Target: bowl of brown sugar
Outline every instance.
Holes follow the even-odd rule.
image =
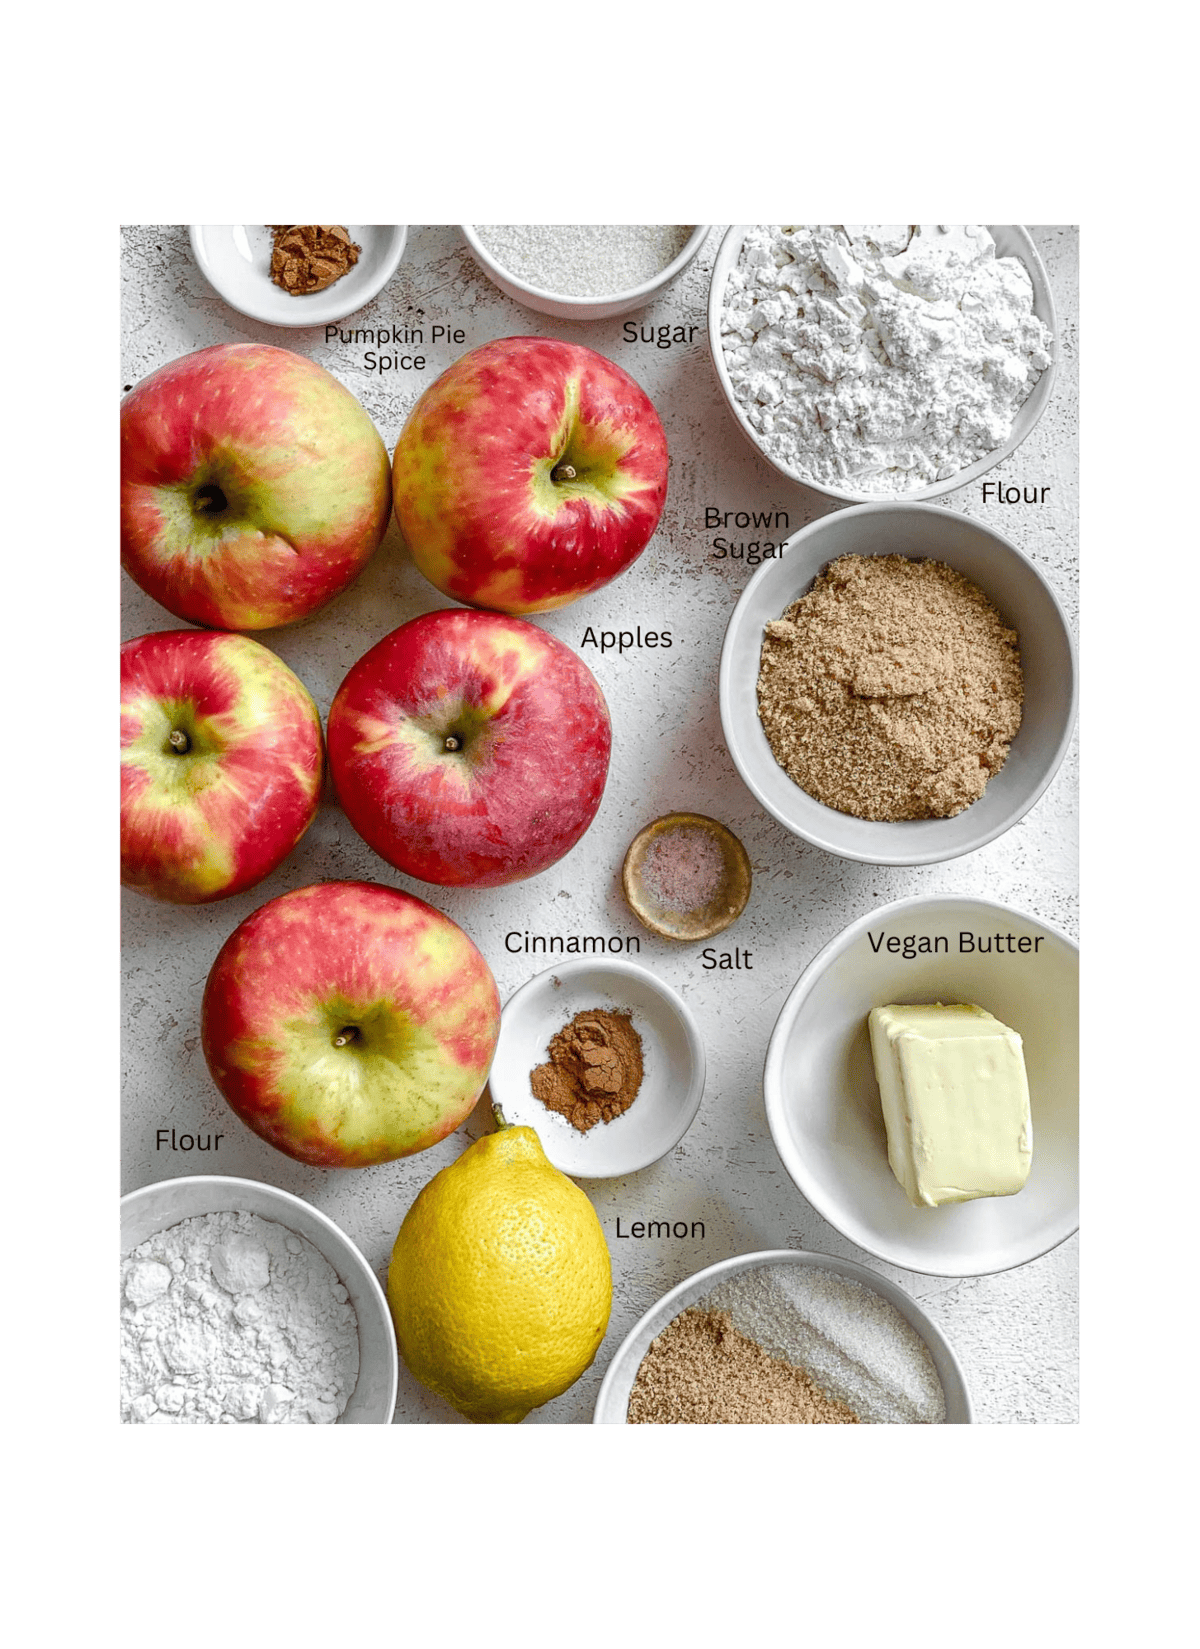
[[[649,1166],[678,1145],[698,1112],[705,1081],[705,1054],[696,1021],[683,999],[646,967],[625,960],[598,956],[569,960],[528,980],[506,1003],[489,1080],[491,1097],[508,1122],[534,1128],[551,1163],[565,1174],[586,1178],[615,1178]]]
[[[940,862],[978,849],[1014,825],[1045,792],[1067,751],[1077,707],[1074,646],[1062,607],[1047,580],[1004,536],[958,512],[924,504],[879,502],[838,511],[803,528],[750,580],[729,622],[722,650],[719,683],[721,721],[737,771],[760,803],[792,833],[837,856],[874,864],[913,865]]]

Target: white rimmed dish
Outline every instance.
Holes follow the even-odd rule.
[[[662,293],[694,259],[701,249],[711,226],[697,225],[677,256],[653,276],[636,287],[605,295],[580,295],[558,294],[531,284],[507,269],[481,241],[474,226],[463,224],[460,228],[480,268],[505,295],[535,311],[561,320],[599,320],[630,313],[647,305]]]
[[[357,1247],[332,1220],[301,1198],[265,1183],[236,1177],[205,1175],[167,1179],[135,1190],[121,1198],[121,1248],[122,1258],[157,1233],[190,1218],[218,1212],[246,1212],[282,1225],[313,1244],[332,1267],[348,1293],[357,1318],[360,1374],[338,1424],[392,1423],[398,1388],[398,1352],[390,1311],[381,1286]]]
[[[1078,1229],[1078,948],[1069,938],[1033,916],[985,900],[938,895],[896,901],[864,916],[829,943],[806,968],[783,1006],[770,1040],[764,1070],[764,1098],[771,1134],[788,1173],[807,1200],[843,1235],[883,1261],[917,1272],[946,1276],[983,1276],[1027,1263],[1057,1246]],[[1033,1156],[1030,1177],[1020,1193],[933,1208],[912,1206],[889,1166],[884,1122],[868,1036],[867,1015],[876,1005],[939,1002],[982,1006],[1022,1036],[1030,1092]],[[1000,932],[1043,942],[1028,952],[961,952],[959,934]],[[904,957],[904,936],[946,939],[946,950]],[[902,941],[898,952],[887,950],[888,936]]]
[[[549,1161],[562,1172],[578,1178],[612,1178],[636,1172],[661,1158],[679,1143],[697,1114],[704,1089],[705,1055],[695,1018],[680,996],[645,967],[625,960],[598,958],[567,961],[532,978],[513,995],[503,1009],[500,1035],[489,1079],[491,1098],[502,1109],[506,1122],[535,1128]],[[621,1116],[582,1132],[535,1097],[530,1086],[530,1072],[548,1059],[548,1041],[580,1012],[597,1008],[628,1011],[642,1041],[644,1072],[637,1098]]]
[[[358,262],[343,276],[321,292],[292,295],[270,281],[272,231],[267,225],[190,225],[189,236],[194,258],[205,277],[217,293],[238,312],[275,326],[293,328],[325,325],[345,318],[371,301],[393,276],[403,256],[408,226],[345,225],[352,240],[362,248]]]
[[[945,1336],[914,1300],[888,1279],[855,1262],[805,1251],[763,1251],[718,1262],[680,1283],[647,1311],[626,1337],[610,1361],[598,1395],[593,1424],[626,1425],[629,1399],[636,1376],[651,1343],[674,1319],[723,1282],[735,1276],[764,1267],[790,1264],[825,1270],[871,1288],[895,1307],[922,1339],[931,1356],[945,1395],[946,1414],[944,1423],[965,1424],[973,1420],[969,1394],[960,1365]]]
[[[724,293],[730,271],[735,268],[749,225],[733,225],[724,235],[714,263],[708,309],[708,333],[711,357],[725,400],[744,436],[757,453],[781,475],[816,492],[849,503],[886,501],[892,499],[909,502],[933,499],[970,484],[1011,455],[1037,424],[1051,398],[1059,351],[1057,318],[1048,276],[1030,234],[1022,225],[986,225],[994,240],[997,257],[1016,257],[1025,265],[1033,286],[1033,311],[1051,333],[1050,362],[1015,415],[1008,440],[971,465],[938,482],[896,495],[836,488],[817,480],[769,455],[735,395],[724,357],[721,328]]]
[[[832,513],[808,525],[785,543],[782,556],[764,563],[749,581],[726,627],[719,672],[720,713],[726,743],[737,770],[760,804],[792,833],[836,856],[880,865],[919,865],[943,861],[978,849],[1014,825],[1041,796],[1053,778],[1069,746],[1076,711],[1076,673],[1073,641],[1062,607],[1045,578],[1017,548],[996,531],[952,509],[906,502],[866,504]],[[901,556],[944,562],[977,584],[1018,636],[1024,680],[1023,717],[1004,767],[990,780],[982,797],[954,818],[872,822],[829,808],[799,787],[775,760],[758,715],[757,688],[764,626],[805,593],[829,562],[844,554]]]

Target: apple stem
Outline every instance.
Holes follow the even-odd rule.
[[[168,741],[174,751],[181,753],[185,753],[190,750],[190,740],[185,732],[180,729],[175,729],[169,734]]]
[[[333,1047],[344,1047],[358,1039],[358,1029],[353,1026],[347,1026],[342,1028],[333,1039]]]
[[[456,752],[460,750],[462,746],[461,740],[456,735],[448,734],[444,740],[444,749],[448,752]]]
[[[577,470],[570,464],[565,462],[557,465],[551,472],[551,480],[555,482],[569,481],[577,478]]]

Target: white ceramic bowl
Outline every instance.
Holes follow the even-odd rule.
[[[497,287],[509,297],[538,312],[561,320],[599,320],[626,314],[644,307],[663,292],[696,257],[708,234],[709,225],[696,226],[679,254],[653,277],[636,287],[612,294],[579,296],[554,293],[532,285],[510,272],[482,243],[472,224],[459,226],[478,264]]]
[[[629,1398],[639,1368],[653,1339],[681,1314],[720,1283],[747,1271],[784,1264],[823,1269],[871,1288],[892,1304],[918,1333],[928,1348],[943,1388],[946,1404],[946,1423],[971,1423],[972,1413],[966,1382],[953,1350],[937,1326],[906,1293],[889,1280],[852,1261],[801,1251],[780,1250],[760,1252],[721,1261],[693,1275],[666,1294],[642,1317],[616,1351],[608,1367],[598,1395],[593,1424],[626,1425]]]
[[[272,325],[293,328],[325,325],[342,319],[363,307],[378,294],[394,274],[402,258],[407,236],[407,226],[367,225],[344,226],[362,252],[355,266],[325,290],[305,295],[288,294],[269,279],[273,236],[269,225],[191,225],[189,233],[193,254],[203,274],[220,296],[239,312]]]
[[[710,289],[708,328],[711,355],[724,397],[741,431],[760,456],[780,474],[821,494],[847,502],[876,502],[889,496],[897,496],[906,501],[930,500],[967,485],[1010,456],[1034,428],[1050,400],[1059,352],[1057,318],[1047,274],[1029,232],[1021,225],[986,225],[996,244],[996,257],[1016,256],[1030,273],[1033,289],[1033,310],[1052,334],[1050,366],[1041,373],[1031,393],[1016,414],[1008,440],[970,466],[937,483],[899,495],[889,495],[839,489],[826,485],[772,457],[765,449],[735,395],[724,359],[721,329],[723,297],[729,273],[737,262],[749,225],[734,225],[727,231],[716,256]]]
[[[872,1255],[915,1272],[967,1277],[997,1272],[1034,1260],[1078,1229],[1078,949],[1071,940],[1032,916],[984,900],[936,895],[898,901],[861,918],[825,947],[805,970],[784,1005],[770,1039],[764,1073],[764,1097],[772,1136],[787,1171],[807,1200],[840,1232]],[[884,1124],[869,1042],[866,1017],[876,1005],[936,1002],[980,1005],[1022,1035],[1031,1100],[1033,1155],[1029,1180],[1018,1194],[932,1208],[913,1207],[889,1168]],[[962,932],[1041,938],[1042,944],[1028,954],[959,953]],[[880,935],[946,938],[948,952],[913,956],[872,946]]]
[[[184,1177],[160,1181],[129,1193],[121,1199],[121,1257],[157,1233],[190,1218],[225,1211],[246,1212],[282,1225],[313,1244],[330,1264],[349,1294],[357,1318],[360,1366],[357,1382],[338,1423],[392,1423],[398,1386],[398,1351],[389,1308],[380,1284],[361,1253],[332,1220],[301,1198],[265,1183],[240,1178],[213,1175]]]
[[[511,997],[503,1010],[500,1035],[489,1079],[491,1096],[509,1122],[534,1128],[550,1161],[563,1172],[578,1178],[610,1178],[633,1173],[655,1162],[678,1144],[696,1116],[704,1089],[705,1054],[695,1019],[681,997],[646,968],[623,959],[583,958],[564,962],[530,980]],[[547,1109],[531,1092],[530,1073],[547,1059],[549,1040],[581,1011],[596,1008],[628,1010],[643,1045],[644,1077],[638,1095],[626,1113],[582,1133],[560,1115]]]
[[[883,865],[918,865],[943,861],[980,848],[1015,824],[1044,793],[1068,749],[1076,708],[1076,673],[1072,637],[1057,597],[1035,566],[1002,535],[966,516],[943,507],[905,503],[875,503],[831,513],[789,538],[782,556],[764,563],[749,581],[729,621],[721,655],[719,681],[720,714],[727,746],[740,775],[760,803],[792,833],[840,857]],[[977,802],[950,819],[891,822],[863,820],[827,807],[796,785],[775,760],[758,716],[757,691],[763,628],[805,592],[827,563],[844,554],[901,556],[945,562],[979,586],[1018,635],[1024,678],[1023,720],[1005,764]]]

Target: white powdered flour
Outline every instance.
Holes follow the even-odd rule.
[[[805,1369],[826,1392],[849,1405],[864,1423],[943,1423],[946,1399],[932,1358],[920,1335],[891,1303],[866,1285],[818,1267],[775,1265],[733,1275],[696,1303],[699,1308],[728,1311],[735,1329],[757,1342],[770,1355]]]
[[[337,1421],[355,1387],[359,1364],[357,1320],[346,1290],[325,1258],[309,1242],[279,1224],[248,1213],[225,1212],[190,1218],[149,1238],[122,1261],[121,1354],[121,1419],[130,1424],[325,1424]]]
[[[1051,334],[1033,313],[1031,277],[1020,259],[996,257],[994,239],[983,225],[828,225],[824,226],[752,226],[728,280],[723,300],[722,347],[735,395],[766,453],[802,475],[836,489],[893,496],[946,480],[1006,442],[1016,413],[1050,361]]]

